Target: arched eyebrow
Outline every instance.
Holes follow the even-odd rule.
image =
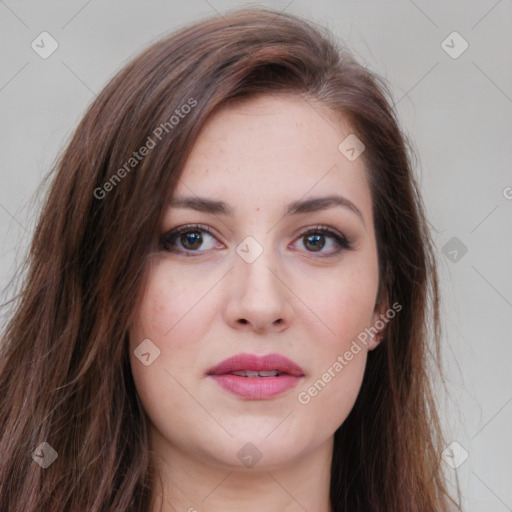
[[[298,200],[291,203],[286,207],[284,216],[297,215],[316,212],[324,210],[338,206],[346,209],[357,215],[366,227],[365,220],[360,210],[351,200],[339,195],[331,195],[327,196]],[[192,209],[201,212],[217,215],[234,216],[234,209],[225,202],[202,197],[177,197],[170,200],[170,207]]]

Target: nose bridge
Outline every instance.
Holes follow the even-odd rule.
[[[269,244],[271,244],[269,237],[267,237],[265,246],[252,237],[247,237],[237,247],[232,275],[231,294],[227,311],[230,323],[238,325],[244,324],[251,324],[254,329],[260,330],[274,326],[283,326],[289,322],[291,310],[287,288],[280,280],[279,274],[280,262],[279,256]]]
[[[235,274],[241,278],[241,282],[244,294],[278,296],[283,292],[277,282],[276,273],[278,265],[278,256],[274,251],[269,236],[265,241],[260,243],[253,236],[248,236],[238,245],[236,250],[237,254],[235,261]]]

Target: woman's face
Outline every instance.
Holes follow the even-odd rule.
[[[384,306],[376,306],[378,286],[378,258],[372,216],[372,206],[363,158],[353,159],[355,152],[339,144],[352,133],[350,126],[336,118],[326,107],[308,102],[297,96],[264,96],[224,108],[211,119],[196,142],[161,227],[162,250],[150,260],[149,276],[130,333],[130,359],[136,387],[151,424],[152,449],[161,454],[181,453],[203,462],[228,467],[282,467],[327,445],[350,412],[360,389],[368,350],[374,348],[374,342],[353,344],[360,334],[375,323]],[[208,374],[220,363],[241,353],[247,356],[216,370],[217,375]],[[245,370],[270,372],[252,377],[243,376]],[[178,235],[166,233],[185,226],[190,226]],[[280,356],[296,363],[292,369]],[[254,356],[275,355],[265,361]]]

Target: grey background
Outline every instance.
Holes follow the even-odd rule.
[[[459,479],[467,512],[512,512],[512,442],[510,436],[512,421],[512,389],[510,320],[512,311],[512,228],[512,127],[512,0],[429,2],[422,0],[348,2],[339,0],[254,2],[213,0],[167,1],[46,1],[0,1],[0,181],[0,288],[7,286],[27,247],[42,197],[33,195],[89,103],[118,69],[148,44],[188,22],[238,6],[266,6],[302,15],[333,30],[364,64],[386,77],[392,87],[400,120],[419,153],[418,172],[439,257],[443,300],[443,354],[448,380],[449,398],[438,392],[448,440],[458,442],[469,457],[455,469],[447,467],[452,480]],[[43,30],[49,32],[60,46],[48,59],[42,59],[30,46]],[[457,58],[450,57],[440,44],[455,30],[469,43],[468,49]],[[459,50],[460,41],[447,42]],[[2,301],[9,297],[9,290],[1,295]],[[468,251],[462,255],[462,243]]]

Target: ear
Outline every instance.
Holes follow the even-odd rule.
[[[381,300],[376,303],[372,316],[371,325],[369,330],[374,334],[370,337],[368,345],[368,350],[373,350],[378,347],[381,342],[383,338],[383,331],[385,330],[387,322],[386,321],[386,312],[388,311],[389,307],[387,300]]]

